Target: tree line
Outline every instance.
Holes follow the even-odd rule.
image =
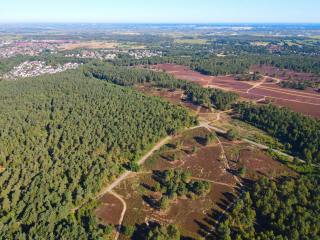
[[[319,120],[297,113],[285,108],[281,108],[273,105],[264,105],[260,106],[248,103],[241,103],[236,105],[236,110],[239,115],[238,116],[241,120],[249,123],[265,131],[282,142],[285,146],[287,150],[309,162],[320,163],[320,151],[319,153],[320,145],[320,124]]]
[[[204,88],[195,83],[176,79],[171,75],[161,72],[156,72],[146,69],[132,68],[117,66],[113,66],[109,64],[100,64],[93,64],[84,66],[83,70],[85,75],[88,76],[93,77],[107,81],[123,86],[132,86],[136,84],[141,84],[150,83],[157,87],[175,89],[180,89],[184,90],[187,96],[188,100],[198,105],[204,105],[208,107],[213,107],[224,110],[230,108],[231,106],[238,98],[237,94],[216,89]]]
[[[239,74],[248,74],[252,65],[270,65],[282,69],[292,70],[297,72],[312,73],[318,75],[320,74],[320,61],[318,56],[303,56],[291,54],[287,55],[253,54],[233,54],[222,57],[210,54],[205,54],[199,55],[192,52],[188,55],[181,58],[181,53],[169,54],[166,56],[141,59],[138,60],[129,58],[121,58],[112,62],[116,65],[124,66],[145,65],[151,65],[165,63],[172,63],[187,66],[194,70],[206,75],[212,75],[216,76],[218,75]]]

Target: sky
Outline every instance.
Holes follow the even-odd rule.
[[[12,22],[16,23],[35,22],[91,22],[96,23],[100,22],[107,23],[320,23],[320,0],[208,0],[1,0],[0,7],[0,22],[5,23]]]

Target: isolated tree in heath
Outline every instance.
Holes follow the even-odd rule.
[[[136,227],[133,225],[126,225],[128,226],[124,226],[123,229],[123,234],[129,237],[133,237],[132,236],[136,230]]]
[[[174,225],[170,225],[166,227],[164,226],[159,226],[161,225],[154,227],[150,228],[146,236],[146,240],[180,240],[180,232],[178,228]]]
[[[167,196],[163,196],[160,201],[159,206],[161,210],[166,210],[169,206],[170,201],[168,197]]]
[[[205,140],[205,145],[209,145],[215,142],[216,140],[217,142],[217,136],[215,132],[214,131],[206,135]]]
[[[159,182],[156,182],[154,186],[155,193],[156,192],[160,192],[161,190],[161,186]]]
[[[247,171],[246,167],[241,167],[239,170],[239,175],[242,177],[244,177]]]
[[[226,138],[230,141],[231,141],[235,140],[239,138],[239,134],[235,129],[232,129],[228,130],[226,134]]]

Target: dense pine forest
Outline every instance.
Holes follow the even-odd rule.
[[[176,89],[177,88],[184,90],[189,100],[198,105],[204,105],[207,107],[214,107],[223,110],[230,108],[232,104],[238,99],[238,95],[234,93],[222,91],[217,89],[206,89],[195,83],[176,79],[171,75],[161,72],[155,72],[145,69],[130,68],[118,66],[114,66],[107,64],[92,64],[84,67],[83,71],[86,76],[94,77],[99,79],[104,80],[123,86],[130,86],[138,84],[150,83],[157,87]]]
[[[126,88],[84,76],[79,70],[64,73],[11,82],[6,81],[0,82],[0,164],[1,168],[0,179],[0,239],[99,239],[111,231],[108,227],[98,225],[91,213],[94,206],[94,201],[78,211],[72,211],[78,206],[92,198],[108,182],[112,180],[123,171],[123,166],[129,162],[134,161],[161,138],[180,129],[194,124],[196,120],[188,115],[187,111],[155,98],[145,96],[130,88]]]
[[[311,73],[319,75],[320,73],[320,62],[319,57],[310,56],[301,58],[301,56],[293,55],[287,55],[281,56],[265,54],[265,55],[250,54],[234,55],[219,57],[211,54],[207,54],[199,56],[195,54],[189,55],[182,58],[178,55],[168,53],[168,56],[151,58],[138,60],[127,58],[122,58],[113,62],[117,65],[121,65],[130,66],[144,64],[148,64],[173,63],[187,66],[206,75],[214,75],[241,74],[248,73],[251,66],[256,64],[265,65],[270,65],[282,69],[287,69],[299,72]]]
[[[237,104],[237,110],[240,119],[253,125],[265,131],[271,135],[279,139],[283,143],[285,144],[286,148],[294,154],[301,157],[309,162],[320,163],[320,151],[319,153],[320,145],[320,123],[318,120],[302,115],[302,114],[293,112],[287,109],[271,105],[265,105],[261,106],[245,103]]]
[[[218,239],[225,240],[237,239],[238,240],[249,240],[253,239],[262,240],[277,239],[281,240],[318,239],[320,232],[320,220],[319,216],[320,210],[319,194],[320,196],[319,180],[308,177],[302,177],[298,179],[289,178],[276,181],[265,178],[261,179],[256,185],[239,200],[228,216],[219,226],[217,231]]]

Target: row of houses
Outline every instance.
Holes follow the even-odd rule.
[[[45,74],[53,74],[71,69],[75,69],[79,67],[79,63],[66,63],[62,65],[52,66],[48,65],[47,66],[45,62],[39,61],[26,61],[15,67],[9,72],[3,76],[3,78],[8,79],[13,79],[22,78],[33,77]]]

